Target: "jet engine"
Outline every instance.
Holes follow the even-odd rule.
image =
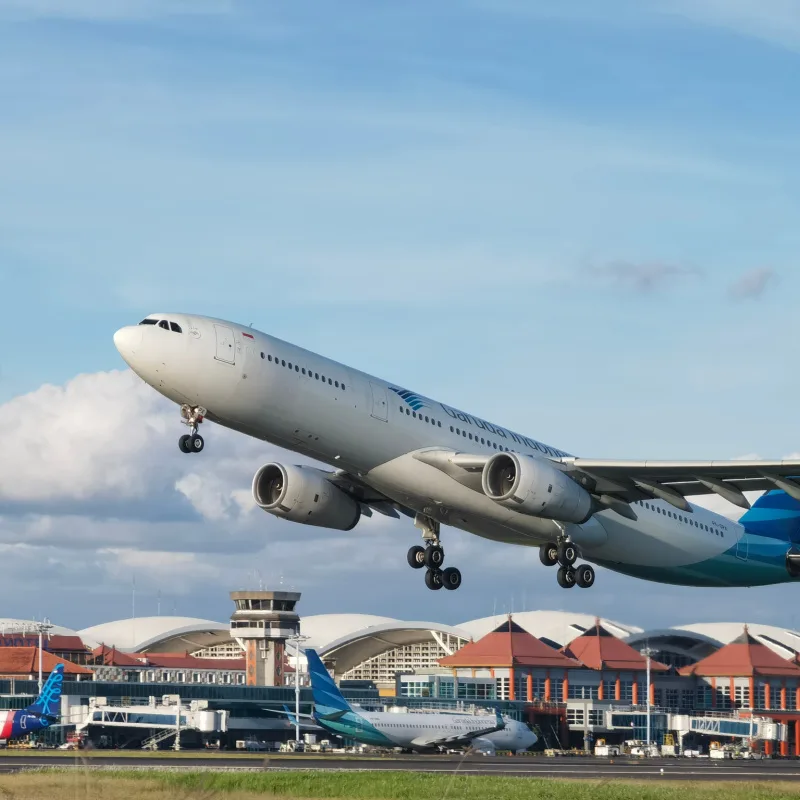
[[[270,463],[261,467],[254,476],[252,487],[253,496],[257,505],[268,513],[294,522],[349,532],[355,526],[361,517],[360,505],[353,498],[330,482],[325,472],[311,467]]]
[[[547,461],[510,452],[504,452],[493,455],[485,465],[482,474],[482,489],[489,498],[504,506],[529,515],[578,524],[586,522],[594,512],[595,508],[591,495],[582,487]]]

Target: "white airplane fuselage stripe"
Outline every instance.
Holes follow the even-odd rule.
[[[556,539],[560,526],[548,519],[527,515],[502,506],[437,469],[414,458],[415,451],[436,447],[489,456],[506,449],[536,458],[557,457],[568,453],[419,394],[402,396],[406,388],[362,372],[256,330],[220,320],[176,314],[150,315],[179,322],[184,331],[181,335],[152,326],[140,326],[124,356],[136,373],[172,401],[206,407],[208,419],[346,471],[386,496],[420,513],[445,508],[444,523],[490,539],[533,546]],[[694,568],[722,559],[725,576],[720,585],[749,585],[745,560],[740,566],[731,555],[746,532],[741,525],[693,504],[693,514],[684,514],[665,502],[656,500],[634,506],[638,518],[635,522],[610,511],[598,512],[585,524],[565,526],[587,560],[632,574],[635,567],[668,582],[715,586],[716,578]],[[229,354],[220,360],[220,340]]]

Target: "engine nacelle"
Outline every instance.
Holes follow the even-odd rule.
[[[353,529],[361,517],[360,505],[350,496],[327,480],[325,472],[311,467],[270,463],[260,468],[253,478],[252,493],[257,505],[269,513],[294,522],[344,531]]]
[[[497,503],[525,514],[578,524],[586,522],[594,512],[594,503],[590,494],[582,487],[547,461],[510,452],[504,452],[493,455],[484,467],[482,474],[482,487],[485,494]]]

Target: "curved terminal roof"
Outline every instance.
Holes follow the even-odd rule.
[[[24,633],[27,635],[35,634],[37,622],[32,620],[24,620],[13,618],[0,618],[0,635],[9,635],[15,633]],[[78,636],[78,632],[72,629],[57,625],[53,625],[48,632],[53,635]]]
[[[302,644],[304,648],[311,648],[320,652],[324,651],[327,645],[333,642],[361,632],[372,627],[390,624],[403,625],[402,621],[389,617],[366,614],[321,614],[300,617],[300,634],[311,638]],[[293,649],[291,642],[287,644],[288,649]]]
[[[318,653],[326,659],[335,661],[335,673],[341,674],[346,672],[367,660],[394,648],[433,640],[443,644],[442,635],[469,639],[469,634],[464,630],[445,625],[427,622],[404,622],[393,620],[383,624],[370,626],[350,633],[325,645]]]
[[[114,621],[86,628],[77,632],[85,641],[89,640],[128,652],[181,652],[187,650],[194,650],[231,640],[229,623],[225,624],[208,620],[176,616],[154,616]]]
[[[751,636],[771,649],[779,655],[787,659],[795,658],[800,652],[800,632],[791,629],[768,625],[748,623],[748,630]],[[723,644],[729,644],[742,635],[745,623],[718,623],[698,623],[678,627],[674,629],[696,633],[711,637]]]
[[[522,628],[534,636],[550,644],[560,648],[568,644],[594,626],[598,618],[594,615],[560,611],[537,610],[519,612],[512,614],[513,621]],[[482,618],[462,623],[458,627],[467,631],[476,640],[496,629],[507,618],[506,614]],[[641,628],[606,619],[600,618],[601,625],[616,637],[625,638],[632,634],[641,633]]]

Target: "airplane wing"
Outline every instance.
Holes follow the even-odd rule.
[[[571,477],[594,494],[626,502],[656,498],[661,499],[684,511],[691,510],[684,497],[693,495],[716,494],[744,509],[751,507],[743,492],[781,489],[800,502],[800,483],[792,479],[800,475],[800,460],[760,461],[626,461],[577,458],[565,458],[557,461]]]
[[[397,503],[369,486],[358,478],[343,470],[339,470],[326,477],[329,481],[350,495],[361,504],[362,511],[365,516],[371,517],[373,511],[392,518],[399,518],[401,513],[407,516],[414,517],[414,512]]]
[[[482,730],[472,731],[462,734],[455,734],[450,736],[432,737],[418,737],[411,742],[411,747],[427,748],[440,747],[449,747],[467,745],[475,739],[504,729],[506,725],[500,713],[496,711],[495,724]]]
[[[743,492],[781,489],[800,502],[800,460],[761,461],[751,460],[715,461],[645,461],[609,460],[566,457],[548,460],[591,493],[601,506],[613,509],[624,516],[635,518],[635,513],[628,505],[635,501],[661,499],[686,512],[692,513],[685,496],[716,494],[745,510],[751,507]],[[481,492],[481,472],[491,456],[478,455],[439,448],[430,448],[414,452],[414,458],[443,471],[457,481]]]

